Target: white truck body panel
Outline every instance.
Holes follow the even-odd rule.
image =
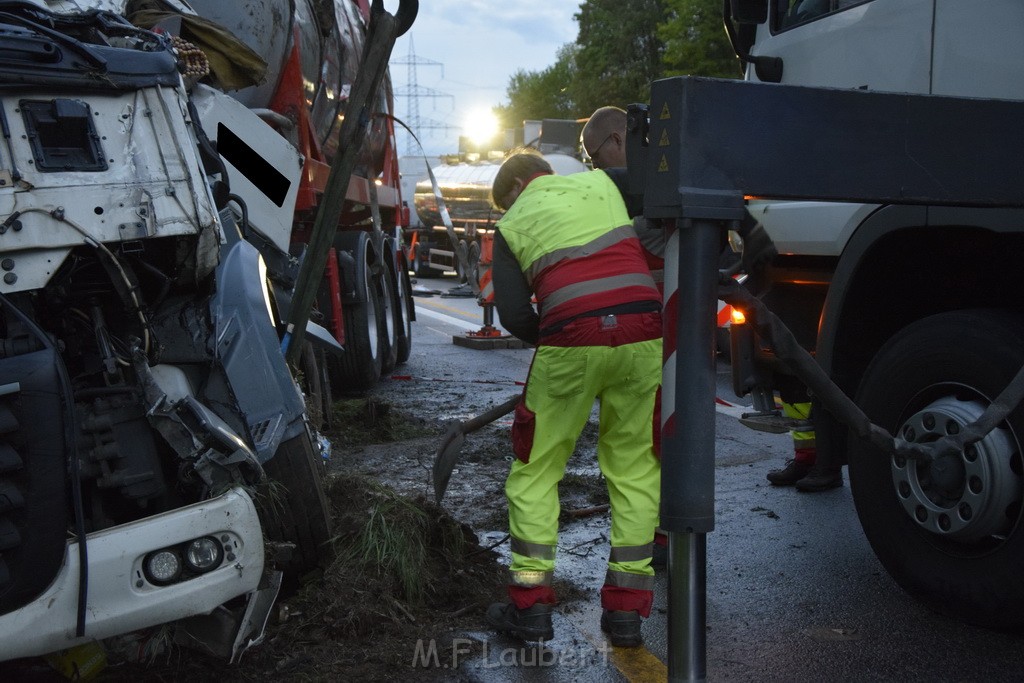
[[[200,84],[193,91],[192,97],[204,130],[211,141],[216,141],[222,125],[272,166],[288,183],[288,190],[279,204],[249,178],[254,169],[240,169],[232,165],[222,151],[221,158],[227,168],[232,193],[241,197],[247,204],[249,222],[285,253],[289,250],[295,205],[303,168],[303,158],[292,144],[245,106],[226,94]]]
[[[87,100],[107,164],[105,171],[60,171],[42,172],[24,160],[33,158],[25,142],[27,134],[19,103],[26,100],[45,102],[68,95],[60,92],[34,92],[20,99],[6,98],[2,101],[16,153],[22,159],[17,168],[23,177],[19,183],[0,186],[0,216],[20,212],[21,230],[7,230],[0,241],[0,251],[13,259],[14,281],[0,280],[0,294],[38,289],[46,284],[72,247],[81,245],[86,238],[100,242],[112,243],[215,231],[219,242],[220,227],[186,119],[183,92],[159,87],[142,89],[121,95],[91,94]],[[60,208],[67,220],[54,219],[49,213]],[[0,165],[11,162],[5,150]]]
[[[0,660],[42,655],[83,643],[210,612],[221,603],[256,590],[265,567],[262,531],[253,501],[242,488],[235,488],[216,498],[88,535],[89,581],[84,638],[75,638],[79,577],[78,543],[68,541],[63,568],[50,588],[26,606],[0,617]],[[142,560],[149,552],[204,536],[227,538],[222,566],[197,578],[167,586],[150,584],[142,570]]]
[[[755,199],[747,201],[750,214],[770,230],[779,254],[802,254],[820,256],[838,256],[857,227],[878,205],[814,201],[772,201]],[[829,231],[822,230],[822,226],[831,226]]]
[[[938,95],[1024,100],[1024,43],[1021,39],[1021,29],[1024,25],[1024,4],[1015,0],[987,0],[983,2],[964,2],[960,0],[938,0],[936,4],[934,31],[933,80],[931,93]]]
[[[1024,46],[1018,31],[1024,24],[1024,4],[1014,0],[994,0],[966,3],[961,0],[874,0],[774,33],[768,24],[760,25],[753,54],[781,57],[784,64],[782,84],[958,96],[1024,99]],[[877,206],[819,202],[752,202],[750,208],[772,237],[780,253],[838,256],[861,222]],[[753,67],[748,67],[747,80],[757,81]]]
[[[930,26],[933,0],[875,0],[773,34],[767,24],[758,27],[757,45],[751,50],[753,54],[781,57],[784,61],[783,84],[790,84],[905,92],[929,92],[929,33],[925,28]],[[752,69],[748,69],[748,80],[757,80]]]

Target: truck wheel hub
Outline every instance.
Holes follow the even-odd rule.
[[[1004,536],[1011,530],[1014,519],[1012,512],[1021,503],[1022,481],[1014,465],[1020,454],[1011,432],[1006,427],[999,427],[962,452],[930,463],[896,457],[892,459],[892,476],[898,500],[906,512],[919,526],[935,534],[960,541],[976,541],[995,536]],[[985,408],[980,402],[962,400],[947,395],[935,401],[913,415],[900,427],[899,436],[910,442],[931,443],[948,434],[955,434],[981,416]]]

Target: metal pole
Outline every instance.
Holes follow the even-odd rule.
[[[664,407],[674,416],[663,424],[661,525],[669,533],[669,572],[668,668],[670,681],[706,681],[706,534],[714,528],[715,367],[714,360],[714,335],[717,293],[717,266],[722,226],[712,220],[678,220],[676,232],[670,237],[667,255],[676,262],[666,264],[667,275],[675,275],[678,286],[672,294],[676,310],[674,364],[667,364],[665,382],[671,382],[674,393],[673,405]],[[666,322],[671,326],[671,310]]]
[[[706,533],[681,533],[669,532],[669,542],[669,680],[674,681],[706,681]]]

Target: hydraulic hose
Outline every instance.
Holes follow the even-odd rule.
[[[817,399],[839,420],[850,428],[859,437],[886,451],[909,459],[930,462],[961,451],[966,447],[982,439],[1007,417],[1024,399],[1024,366],[976,421],[962,428],[958,434],[945,436],[930,444],[911,443],[900,437],[894,437],[884,428],[871,422],[862,410],[831,379],[809,353],[797,341],[785,324],[745,287],[724,274],[719,281],[719,299],[748,312],[748,319],[753,319],[759,335],[771,344],[777,357],[806,384]]]

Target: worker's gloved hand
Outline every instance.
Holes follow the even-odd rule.
[[[770,263],[778,254],[776,247],[761,224],[757,222],[748,214],[738,231],[743,243],[741,262],[743,271],[751,273]]]

